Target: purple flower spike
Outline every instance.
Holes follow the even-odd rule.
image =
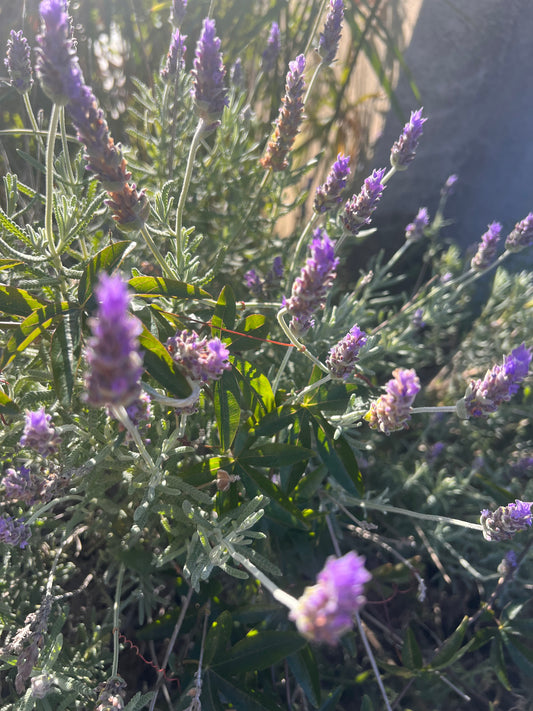
[[[202,30],[196,49],[193,71],[193,87],[191,92],[196,104],[197,113],[207,124],[206,128],[214,128],[218,125],[224,109],[228,102],[224,83],[225,71],[220,50],[221,41],[216,35],[216,28],[214,19],[205,18]]]
[[[1,483],[5,488],[5,495],[8,500],[18,501],[23,502],[30,506],[34,504],[39,498],[40,482],[30,469],[22,465],[18,471],[12,468],[7,468]]]
[[[505,243],[505,248],[511,252],[517,252],[529,246],[533,245],[533,213],[529,213],[523,220],[517,223],[511,233],[507,237]]]
[[[427,227],[429,223],[429,215],[428,211],[425,207],[419,208],[419,210],[412,223],[410,223],[406,226],[405,235],[406,241],[415,242],[420,240],[424,235],[424,231]]]
[[[197,332],[177,331],[175,336],[168,339],[166,345],[167,349],[174,360],[185,369],[192,380],[203,383],[214,380],[218,380],[222,375],[224,371],[230,369],[231,365],[228,360],[229,356],[229,351],[219,338],[207,339],[208,338],[199,339]]]
[[[56,432],[54,427],[51,423],[52,419],[51,415],[46,414],[44,406],[38,410],[33,412],[27,410],[26,414],[24,431],[20,441],[20,446],[32,448],[43,457],[47,457],[56,453],[60,440],[59,436]]]
[[[72,38],[66,0],[43,0],[40,4],[40,12],[43,23],[43,30],[41,35],[37,36],[37,41],[39,46],[36,50],[37,59],[36,64],[36,72],[44,92],[55,104],[64,105],[74,98],[73,91],[77,94],[79,86],[82,82],[82,77]]]
[[[394,144],[391,150],[390,161],[392,166],[398,170],[405,170],[414,158],[422,132],[423,123],[428,119],[422,117],[422,108],[417,111],[411,112],[410,121],[405,126],[399,138]]]
[[[281,50],[280,31],[278,23],[273,22],[271,26],[266,48],[263,52],[262,57],[261,67],[264,73],[269,73],[275,66]]]
[[[322,214],[329,210],[336,208],[342,201],[342,194],[351,171],[349,165],[350,157],[339,153],[335,162],[329,172],[325,182],[317,188],[313,207],[315,212]]]
[[[342,217],[342,221],[345,229],[353,235],[357,234],[365,224],[369,224],[371,220],[371,216],[377,206],[377,204],[385,188],[382,182],[386,169],[373,170],[372,175],[365,179],[364,184],[359,194],[354,196],[346,203]]]
[[[112,276],[102,273],[95,291],[98,302],[96,316],[88,320],[93,335],[89,340],[86,355],[89,371],[86,382],[86,401],[95,407],[107,406],[122,406],[126,407],[139,400],[141,393],[140,381],[143,371],[138,339],[142,329],[141,323],[128,312],[130,299],[126,284],[119,275]]]
[[[496,365],[486,373],[483,379],[472,380],[467,388],[465,395],[456,405],[458,415],[464,419],[472,417],[483,417],[495,411],[502,402],[510,400],[513,395],[517,393],[521,383],[527,376],[532,356],[531,351],[523,343],[509,354],[505,357],[502,365]]]
[[[23,36],[23,32],[11,30],[7,45],[6,57],[4,61],[7,68],[11,86],[19,93],[23,95],[27,93],[31,90],[33,83],[30,49],[27,39]]]
[[[172,35],[165,66],[161,71],[161,77],[166,80],[170,78],[174,78],[178,72],[183,70],[185,66],[185,59],[186,48],[185,41],[188,36],[181,34],[179,29],[176,29]]]
[[[441,198],[444,199],[448,198],[454,191],[455,184],[458,180],[458,176],[452,173],[447,179],[441,190]]]
[[[341,34],[342,23],[344,16],[344,7],[343,0],[330,0],[329,5],[329,11],[327,15],[324,27],[324,31],[320,33],[318,48],[318,52],[322,59],[322,63],[329,66],[334,60],[337,52]]]
[[[335,244],[322,228],[317,228],[314,233],[314,238],[310,246],[311,257],[307,259],[306,264],[301,270],[300,276],[295,279],[292,289],[291,297],[285,302],[285,307],[292,317],[290,324],[291,328],[298,335],[302,335],[314,325],[313,313],[325,307],[327,293],[333,284],[339,259],[335,257]]]
[[[268,144],[263,157],[260,162],[264,168],[280,171],[288,167],[287,155],[291,148],[300,129],[300,124],[303,116],[304,104],[303,97],[305,88],[305,84],[303,75],[305,70],[305,56],[301,54],[289,63],[289,70],[286,77],[285,93],[276,123],[273,137]]]
[[[180,26],[186,14],[186,7],[187,9],[188,0],[173,0],[172,4],[170,22],[176,27]]]
[[[260,298],[263,296],[263,284],[261,279],[255,270],[252,269],[245,273],[245,279],[246,285],[255,298]]]
[[[502,228],[501,223],[493,222],[488,227],[487,231],[482,235],[481,242],[475,255],[471,261],[471,268],[475,271],[482,271],[488,268],[494,261],[496,257],[497,247]]]
[[[420,382],[414,369],[409,370],[398,368],[393,371],[394,378],[388,381],[385,394],[379,397],[377,401],[371,405],[371,410],[364,416],[371,428],[376,429],[387,435],[396,430],[407,429],[412,404],[420,388]]]
[[[514,503],[498,507],[495,512],[491,512],[487,509],[482,510],[480,521],[483,528],[483,535],[486,540],[491,541],[498,541],[509,540],[518,532],[532,526],[532,515],[531,510],[532,502],[526,502],[516,499]]]
[[[331,644],[336,644],[342,635],[352,627],[352,617],[365,605],[364,586],[373,576],[364,568],[365,559],[352,551],[340,558],[329,558],[318,577],[316,585],[306,588],[289,615],[290,619],[294,621],[300,633],[309,640]]]
[[[0,542],[13,546],[17,546],[22,549],[26,547],[31,536],[31,529],[26,525],[22,519],[15,520],[10,516],[4,513],[0,518]]]
[[[354,371],[359,352],[367,341],[367,334],[356,325],[354,325],[343,339],[330,349],[329,354],[326,360],[326,364],[333,376],[340,379],[348,380]]]

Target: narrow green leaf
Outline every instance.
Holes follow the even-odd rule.
[[[222,694],[225,701],[224,709],[229,704],[238,711],[273,711],[273,709],[281,709],[278,705],[273,706],[270,700],[267,706],[263,704],[261,696],[258,692],[252,692],[248,693],[242,690],[241,685],[236,686],[225,678],[211,669],[206,671],[206,680],[209,688]]]
[[[342,436],[335,440],[334,436],[335,430],[323,417],[313,414],[311,420],[315,433],[317,444],[318,454],[327,467],[331,476],[352,495],[361,496],[364,491],[361,474],[354,455],[349,445]]]
[[[84,305],[92,295],[94,286],[98,278],[99,273],[103,271],[111,272],[120,262],[127,249],[132,246],[131,240],[123,240],[107,246],[93,257],[89,262],[85,268],[79,283],[77,296],[80,305]]]
[[[222,330],[223,325],[229,329],[234,329],[236,314],[236,306],[235,297],[231,286],[227,285],[220,292],[211,321],[212,327],[211,329],[213,337],[225,338]]]
[[[129,286],[135,291],[138,296],[155,297],[155,296],[172,297],[182,299],[193,299],[212,298],[209,293],[197,286],[192,285],[185,282],[159,277],[140,276],[132,278],[128,282]]]
[[[219,688],[217,681],[217,675],[207,669],[204,675],[204,682],[202,687],[201,700],[201,711],[224,711],[225,708],[220,701],[218,692]],[[186,709],[190,708],[191,701],[191,697],[183,693],[183,698],[178,705],[177,711],[186,711]]]
[[[278,486],[271,481],[271,479],[247,463],[242,463],[236,459],[236,468],[239,473],[243,473],[251,479],[261,492],[265,494],[291,515],[298,522],[305,524],[305,528],[308,528],[307,524],[303,515],[299,508],[293,503],[291,499],[284,494]]]
[[[512,687],[509,680],[506,667],[502,642],[500,638],[494,638],[491,644],[490,653],[490,663],[491,667],[495,672],[498,679],[505,688],[510,691]]]
[[[78,307],[72,305],[66,302],[62,302],[54,304],[50,304],[37,310],[32,313],[23,321],[10,338],[0,357],[0,368],[4,368],[26,349],[37,337],[41,335],[56,321],[72,310],[76,311]]]
[[[168,392],[172,396],[176,398],[187,398],[191,393],[191,388],[185,377],[161,342],[145,328],[139,338],[140,345],[143,351],[143,364],[148,373],[158,381]]]
[[[338,701],[339,701],[344,691],[344,687],[340,686],[330,693],[325,701],[320,708],[319,711],[336,711]]]
[[[16,266],[20,265],[25,263],[24,262],[20,260],[16,259],[10,259],[6,258],[4,259],[0,259],[0,271],[9,269],[15,266]]]
[[[231,447],[241,421],[240,392],[232,371],[224,371],[222,377],[215,383],[213,388],[215,413],[222,450],[227,452]]]
[[[361,706],[360,711],[375,711],[375,708],[369,696],[365,694],[363,698]]]
[[[204,652],[204,657],[206,666],[210,666],[214,662],[222,658],[226,657],[227,649],[230,643],[231,634],[233,626],[233,620],[230,612],[225,609],[212,624],[207,633]]]
[[[402,663],[409,669],[416,670],[422,668],[423,664],[422,654],[419,646],[411,627],[408,626],[402,649]]]
[[[12,234],[24,243],[27,244],[29,241],[28,235],[12,220],[7,215],[0,207],[0,225],[7,231]]]
[[[279,467],[307,460],[314,454],[313,450],[304,448],[300,446],[280,443],[264,443],[255,448],[246,450],[239,455],[238,460],[243,463],[264,467]]]
[[[468,627],[468,616],[465,616],[457,628],[445,642],[433,658],[429,666],[430,669],[442,669],[453,663],[456,659],[464,638],[465,633]]]
[[[59,401],[63,406],[68,408],[71,404],[74,385],[76,365],[80,355],[80,325],[79,320],[80,312],[68,312],[56,329],[52,338],[51,351],[51,363],[55,390]]]
[[[318,707],[320,703],[320,682],[318,665],[311,648],[308,644],[295,654],[288,657],[288,664],[297,682],[304,691],[309,701],[314,707]]]
[[[232,334],[232,340],[230,346],[230,352],[241,352],[254,349],[257,350],[261,343],[268,333],[269,327],[266,318],[263,314],[251,314],[246,317],[243,322],[238,323],[234,330],[247,334],[242,336]]]
[[[34,311],[50,302],[48,302],[32,295],[27,291],[12,286],[0,285],[0,311],[13,316],[28,316]]]
[[[286,632],[264,631],[258,632],[254,630],[232,648],[228,654],[225,660],[213,666],[220,674],[225,674],[241,673],[251,671],[259,671],[277,663],[306,646],[306,640],[295,632]]]
[[[233,371],[237,378],[241,378],[241,388],[248,404],[249,409],[253,409],[255,419],[258,420],[266,413],[270,412],[275,406],[275,397],[268,378],[253,365],[247,361],[235,357],[233,360]]]
[[[7,416],[14,416],[20,413],[20,410],[16,403],[9,398],[4,392],[0,390],[0,414]]]

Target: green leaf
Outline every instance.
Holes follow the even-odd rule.
[[[230,346],[231,352],[240,352],[253,349],[257,349],[266,336],[269,329],[266,317],[262,314],[251,314],[246,317],[245,320],[237,325],[235,330],[246,334],[246,336],[232,334],[232,340]]]
[[[423,664],[422,654],[419,646],[411,627],[408,626],[402,649],[402,662],[407,668],[415,670],[422,668]]]
[[[291,465],[297,462],[305,461],[314,455],[314,451],[301,446],[278,443],[263,443],[252,449],[248,449],[241,453],[238,458],[239,462],[252,465],[264,467],[274,467],[278,468],[282,466]]]
[[[344,691],[344,687],[340,686],[330,693],[325,701],[320,708],[319,711],[336,711],[338,701],[339,701]]]
[[[233,371],[235,375],[241,382],[241,386],[244,396],[248,398],[248,405],[249,409],[253,409],[255,419],[258,420],[266,413],[270,412],[275,406],[275,397],[268,378],[253,365],[247,361],[241,360],[236,357],[233,360]]]
[[[21,316],[25,317],[29,315],[37,309],[45,305],[49,302],[34,296],[25,290],[10,286],[0,285],[0,311],[13,316]]]
[[[240,392],[232,371],[224,371],[222,377],[215,383],[213,388],[215,413],[222,450],[226,451],[231,448],[241,420]]]
[[[4,392],[0,390],[0,414],[7,416],[14,416],[20,413],[20,409],[15,402],[10,399]]]
[[[185,377],[161,342],[145,328],[138,339],[144,355],[143,364],[148,373],[162,385],[173,397],[182,399],[187,397],[192,393],[191,388]]]
[[[305,647],[295,654],[288,657],[288,664],[297,682],[304,691],[309,701],[314,707],[318,707],[320,703],[320,682],[318,665],[312,650],[308,643]]]
[[[10,259],[6,258],[4,259],[0,259],[0,271],[9,269],[15,266],[16,266],[20,265],[25,263],[24,262],[18,259]]]
[[[373,704],[369,696],[365,694],[362,700],[360,711],[375,711],[374,705]]]
[[[429,669],[441,669],[445,668],[456,661],[463,654],[459,654],[465,633],[468,627],[468,616],[465,616],[457,628],[448,639],[447,639],[431,661]]]
[[[59,402],[65,407],[70,407],[74,387],[76,366],[80,353],[80,329],[79,312],[69,312],[57,327],[52,338],[51,351],[51,363],[54,386]]]
[[[312,424],[316,435],[318,454],[328,468],[330,475],[348,492],[356,496],[361,496],[364,491],[361,474],[355,457],[349,445],[342,436],[335,440],[334,438],[335,430],[323,417],[310,413]]]
[[[289,497],[286,496],[277,485],[272,482],[270,478],[251,466],[247,463],[242,463],[237,459],[235,465],[238,472],[244,474],[250,478],[262,493],[266,494],[269,498],[280,506],[299,522],[305,524],[305,529],[309,528],[302,513]]]
[[[233,626],[233,620],[230,612],[225,609],[212,624],[207,633],[205,645],[204,657],[206,666],[210,666],[214,662],[226,656],[227,650],[230,644],[231,633]]]
[[[236,313],[236,308],[235,297],[231,286],[227,285],[220,292],[211,321],[212,327],[211,326],[212,337],[216,337],[223,338],[222,331],[223,326],[229,329],[234,329]]]
[[[12,220],[8,216],[3,210],[4,209],[0,208],[0,225],[7,231],[12,234],[24,243],[28,244],[29,240],[28,235]]]
[[[277,705],[273,706],[270,700],[267,707],[262,701],[262,696],[257,692],[252,692],[248,693],[242,690],[242,684],[236,686],[211,669],[206,671],[205,679],[212,694],[218,692],[222,694],[226,703],[224,707],[227,708],[228,703],[238,711],[270,711],[281,708]],[[203,704],[203,692],[202,694],[202,706]]]
[[[76,311],[78,307],[65,302],[61,302],[54,304],[50,304],[37,310],[32,313],[23,321],[10,338],[0,357],[0,368],[4,368],[26,349],[38,336],[43,334],[55,321],[71,311]]]
[[[77,298],[80,305],[84,305],[91,296],[100,272],[105,271],[109,273],[118,265],[127,249],[131,247],[133,243],[129,240],[123,240],[110,245],[99,252],[89,261],[79,282]]]
[[[201,700],[201,711],[224,711],[225,708],[220,701],[218,692],[219,688],[217,681],[217,675],[207,669],[204,678],[204,682],[202,687]],[[185,711],[190,708],[191,701],[191,697],[183,694],[183,699],[180,699],[177,709],[179,711]]]
[[[257,631],[253,630],[230,650],[225,660],[213,666],[219,674],[234,674],[265,669],[279,662],[303,648],[306,644],[305,639],[295,632]]]
[[[495,672],[497,677],[500,682],[507,690],[511,691],[512,687],[508,678],[503,649],[502,639],[498,638],[492,640],[490,651],[490,663],[491,667]]]
[[[128,281],[128,285],[133,289],[138,296],[153,297],[157,296],[166,297],[172,297],[182,299],[193,299],[212,298],[210,294],[206,291],[197,286],[192,285],[185,282],[159,277],[140,276],[132,278]]]

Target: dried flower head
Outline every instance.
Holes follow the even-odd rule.
[[[412,223],[410,223],[406,226],[405,235],[406,241],[415,242],[421,239],[424,235],[424,231],[427,227],[429,223],[429,214],[427,208],[423,207],[419,209],[419,210]]]
[[[533,245],[533,213],[529,213],[523,220],[517,223],[511,233],[507,237],[505,243],[505,248],[511,252],[517,252],[529,246]]]
[[[350,157],[339,153],[324,183],[317,188],[313,207],[315,212],[321,214],[329,210],[336,208],[342,201],[342,193],[346,185],[347,180],[350,174],[350,166],[349,168]]]
[[[390,160],[392,166],[398,170],[405,170],[409,164],[414,159],[420,138],[422,134],[423,123],[428,119],[422,117],[422,108],[411,113],[409,122],[405,124],[404,128],[400,136],[391,149]]]
[[[357,234],[363,226],[370,223],[372,214],[376,208],[379,200],[385,188],[382,180],[385,174],[385,169],[382,169],[373,171],[371,176],[367,177],[359,194],[354,196],[346,203],[342,217],[342,221],[346,230],[353,235]]]
[[[219,338],[206,339],[200,339],[197,332],[177,331],[175,336],[168,339],[166,345],[167,349],[175,361],[182,366],[193,381],[204,383],[213,380],[218,380],[222,375],[224,371],[231,368],[229,361],[229,351]]]
[[[396,430],[406,429],[411,416],[411,406],[420,388],[420,381],[414,369],[404,369],[398,368],[393,371],[393,377],[386,385],[386,393],[379,397],[377,401],[371,404],[371,408],[364,418],[372,429],[376,429],[387,435]]]
[[[271,26],[267,43],[262,55],[261,67],[264,73],[270,72],[275,66],[281,50],[280,31],[279,26],[277,22],[273,22]]]
[[[197,45],[193,68],[193,86],[191,92],[195,102],[197,113],[206,123],[206,128],[214,128],[219,122],[223,111],[228,102],[226,88],[224,84],[225,71],[220,50],[221,41],[216,35],[216,26],[214,20],[206,18],[203,23],[202,31]]]
[[[477,251],[471,261],[471,268],[475,271],[482,271],[489,267],[494,261],[496,257],[498,243],[502,228],[500,223],[494,222],[489,224],[486,232],[482,235],[481,242],[478,247]]]
[[[367,341],[367,334],[356,325],[354,325],[343,339],[330,349],[329,354],[326,360],[326,364],[333,376],[340,379],[348,380],[355,370],[355,365],[358,360],[358,354]]]
[[[487,371],[483,379],[472,380],[468,386],[464,396],[456,405],[458,415],[464,419],[472,417],[483,417],[496,411],[498,407],[502,402],[510,400],[513,395],[517,393],[521,383],[527,376],[532,356],[531,350],[523,343],[509,354],[505,357],[502,365],[496,365]]]
[[[316,585],[306,588],[289,615],[290,619],[294,621],[300,633],[309,640],[331,644],[337,643],[341,636],[352,627],[354,614],[358,612],[366,601],[363,593],[364,585],[373,577],[364,567],[365,559],[352,551],[339,558],[329,558],[323,570],[319,573]]]
[[[93,406],[122,406],[126,407],[139,400],[141,393],[140,381],[143,371],[138,339],[142,329],[140,321],[129,313],[130,297],[125,283],[119,275],[112,276],[102,273],[95,291],[98,302],[97,314],[88,321],[93,335],[89,340],[86,355],[89,370],[86,382],[86,400]]]
[[[289,63],[289,70],[286,77],[285,94],[282,100],[282,105],[275,123],[275,128],[273,136],[269,142],[260,163],[265,168],[280,171],[285,169],[288,165],[287,156],[299,131],[304,109],[304,95],[305,85],[303,76],[305,69],[305,56],[301,54]]]
[[[483,530],[483,535],[486,540],[491,541],[498,541],[509,540],[518,532],[532,526],[532,515],[531,510],[532,502],[526,502],[516,499],[514,503],[499,507],[493,512],[487,509],[482,510],[480,519]]]
[[[11,86],[22,95],[27,93],[31,90],[33,83],[33,77],[29,45],[21,30],[17,32],[12,29],[7,44],[6,57],[4,61],[7,68]]]
[[[307,259],[306,264],[301,270],[300,276],[296,278],[293,284],[291,296],[285,303],[285,307],[292,317],[290,325],[295,334],[303,334],[314,325],[313,313],[325,307],[327,294],[333,283],[339,259],[335,257],[335,244],[329,237],[326,231],[321,228],[317,228],[314,233],[314,237],[310,246],[311,256]]]
[[[343,0],[330,0],[329,5],[329,10],[326,19],[323,32],[320,33],[318,48],[318,52],[322,59],[322,63],[329,66],[334,60],[337,52],[339,43],[341,36],[342,23],[344,16],[344,5]]]
[[[46,457],[55,454],[60,443],[60,438],[51,422],[52,416],[46,413],[43,405],[38,411],[26,411],[24,431],[19,443],[23,447],[28,447],[38,452],[41,456]]]

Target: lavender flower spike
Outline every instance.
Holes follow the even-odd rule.
[[[95,291],[98,302],[96,316],[88,320],[93,335],[89,340],[86,355],[89,371],[86,381],[86,401],[95,407],[106,406],[122,406],[126,407],[139,400],[141,394],[142,358],[139,351],[138,337],[143,329],[141,323],[128,312],[130,299],[126,284],[119,275],[112,276],[102,273]]]
[[[72,98],[72,88],[82,83],[82,77],[72,38],[66,0],[43,0],[40,4],[40,12],[43,23],[43,32],[36,38],[39,46],[36,50],[37,59],[36,64],[36,72],[44,92],[53,102],[59,105],[66,105]]]
[[[26,414],[24,431],[20,441],[21,447],[28,447],[35,450],[43,457],[48,457],[56,452],[60,442],[60,438],[51,422],[52,418],[50,414],[46,414],[44,406],[36,411],[27,411]]]
[[[415,242],[421,239],[424,235],[424,231],[427,227],[429,223],[429,214],[427,208],[423,207],[419,209],[419,210],[412,223],[410,223],[406,226],[405,235],[406,241]]]
[[[518,532],[532,526],[532,515],[531,510],[532,502],[526,502],[516,499],[514,503],[498,507],[495,512],[491,512],[487,509],[482,510],[480,521],[483,528],[483,535],[486,540],[491,541],[498,541],[509,540]]]
[[[384,190],[385,186],[382,182],[386,169],[373,170],[372,175],[365,179],[363,187],[358,195],[353,195],[351,199],[346,203],[342,217],[342,221],[346,230],[353,235],[357,234],[365,224],[370,224],[371,217]]]
[[[322,63],[329,66],[334,60],[337,52],[341,34],[342,23],[344,16],[344,5],[343,0],[330,0],[329,5],[329,11],[327,15],[324,27],[324,31],[320,33],[318,48],[318,52],[322,59]]]
[[[358,357],[359,352],[367,341],[367,334],[356,325],[354,325],[343,339],[330,349],[329,354],[326,360],[326,364],[333,376],[340,379],[347,380],[353,373]]]
[[[338,206],[342,199],[342,192],[346,185],[347,180],[350,174],[349,162],[351,157],[339,153],[335,162],[329,172],[325,182],[317,188],[313,207],[315,212],[321,214]]]
[[[324,308],[328,291],[333,284],[339,259],[335,257],[335,244],[329,237],[326,231],[321,228],[317,228],[314,233],[314,238],[310,246],[311,257],[307,259],[306,264],[301,270],[300,276],[295,279],[292,289],[291,297],[285,302],[285,307],[292,317],[290,327],[296,335],[301,335],[314,325],[313,313]]]
[[[456,405],[458,415],[464,419],[472,417],[483,417],[495,411],[502,402],[510,400],[513,395],[517,393],[521,383],[527,376],[533,353],[523,343],[509,354],[505,357],[502,365],[496,365],[486,373],[483,379],[472,380],[467,388],[464,398],[458,401]]]
[[[290,612],[289,618],[294,621],[300,633],[309,640],[331,644],[337,643],[342,635],[351,628],[353,615],[359,611],[366,601],[363,593],[364,585],[373,577],[364,567],[365,559],[352,551],[339,558],[330,557],[319,574],[315,585],[306,588],[302,596],[298,599],[297,604]]]
[[[502,228],[501,224],[497,222],[492,222],[488,227],[487,231],[483,234],[477,251],[471,261],[471,268],[475,271],[482,271],[488,268],[494,261],[496,257],[497,247]]]
[[[180,26],[186,14],[186,10],[188,2],[188,0],[173,0],[172,4],[170,20],[172,24],[176,27]]]
[[[205,18],[202,30],[196,49],[193,70],[193,87],[191,92],[195,102],[198,115],[203,119],[209,128],[216,127],[228,102],[224,83],[225,71],[220,50],[221,41],[216,35],[216,28],[214,19]]]
[[[290,150],[299,131],[304,109],[304,102],[303,98],[305,86],[303,74],[305,69],[305,57],[302,53],[289,63],[289,70],[286,77],[285,94],[282,100],[282,105],[275,123],[275,128],[273,136],[269,142],[260,163],[264,168],[276,171],[284,170],[288,165],[287,155]]]
[[[387,435],[394,431],[408,428],[407,422],[411,419],[410,411],[412,404],[420,388],[420,381],[414,369],[409,370],[398,368],[393,371],[394,378],[388,381],[386,388],[386,393],[378,398],[364,418],[372,429],[376,429]]]
[[[533,245],[533,213],[529,213],[523,220],[517,223],[511,233],[507,237],[505,243],[505,248],[511,252],[517,252],[529,246]]]
[[[13,546],[17,546],[22,549],[26,547],[31,536],[31,529],[26,525],[22,519],[15,520],[10,516],[4,513],[0,518],[0,542]]]
[[[181,34],[179,29],[176,29],[172,35],[165,66],[161,71],[161,77],[166,80],[167,80],[176,76],[178,72],[183,70],[185,66],[185,58],[186,49],[185,40],[187,39],[187,35]]]
[[[199,339],[197,332],[177,331],[175,336],[168,339],[166,345],[167,349],[175,361],[186,370],[187,374],[193,381],[205,383],[214,380],[218,380],[222,375],[224,371],[231,368],[229,361],[229,351],[219,338],[207,339],[208,338]]]
[[[30,48],[27,39],[23,36],[23,32],[11,30],[7,45],[6,57],[4,61],[7,68],[11,86],[19,93],[23,95],[27,93],[31,90],[33,83],[32,68],[30,54]]]
[[[400,136],[391,149],[390,160],[392,166],[398,170],[405,170],[414,158],[422,132],[423,123],[428,119],[422,117],[422,107],[417,111],[411,112],[410,121],[406,123]]]
[[[280,32],[278,23],[273,22],[271,26],[266,48],[263,52],[262,57],[261,67],[264,73],[268,73],[275,67],[277,59],[281,51]]]

